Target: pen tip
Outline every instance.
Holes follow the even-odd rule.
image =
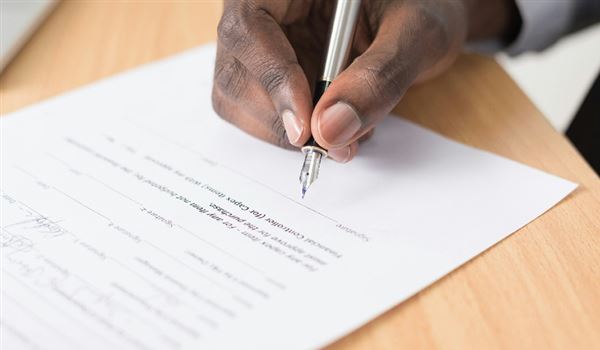
[[[306,191],[306,189],[304,186],[302,189],[302,199],[304,199]]]

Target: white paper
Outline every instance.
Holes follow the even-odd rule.
[[[93,349],[119,348],[144,349],[235,348],[254,349],[300,349],[320,347],[353,330],[445,275],[549,209],[574,189],[575,184],[503,158],[453,142],[400,118],[390,117],[349,165],[325,161],[318,181],[302,201],[299,197],[298,171],[302,160],[301,153],[283,150],[254,139],[219,119],[211,109],[210,98],[214,46],[208,46],[111,78],[1,118],[2,146],[1,194],[2,234],[2,348]]]

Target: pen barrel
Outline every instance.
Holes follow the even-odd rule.
[[[329,31],[327,49],[325,57],[325,61],[321,80],[328,81],[333,81],[345,67],[349,57],[351,49],[358,16],[360,10],[361,0],[338,0],[333,14],[333,19]]]
[[[322,76],[320,81],[316,83],[313,98],[313,107],[315,107],[320,99],[332,82],[346,66],[352,45],[361,4],[361,0],[337,0],[333,14],[333,19],[329,30],[327,48]],[[316,147],[325,152],[326,156],[326,150],[317,143],[312,136],[303,147]]]

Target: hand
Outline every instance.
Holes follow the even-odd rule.
[[[508,0],[363,0],[351,55],[354,60],[334,81],[313,110],[311,90],[320,73],[323,53],[334,1],[330,0],[225,0],[223,15],[218,27],[218,46],[212,99],[214,108],[221,117],[249,133],[264,140],[283,147],[301,147],[312,135],[320,145],[328,149],[330,157],[341,162],[348,162],[358,152],[358,141],[371,133],[374,127],[394,108],[408,88],[415,82],[426,80],[450,66],[460,51],[467,37],[480,38],[500,37],[506,33],[515,11],[514,2]]]

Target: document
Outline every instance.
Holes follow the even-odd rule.
[[[211,110],[210,95],[215,47],[207,46],[110,78],[1,118],[1,323],[2,349],[304,349],[321,347],[354,330],[424,288],[550,209],[575,188],[573,183],[504,158],[460,144],[392,115],[362,149],[358,157],[347,165],[325,160],[319,180],[302,201],[298,177],[302,155],[255,140],[222,120]]]

